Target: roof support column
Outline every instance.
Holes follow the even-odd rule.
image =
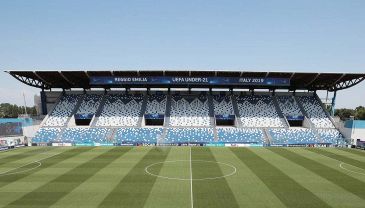
[[[253,95],[254,95],[254,89],[250,89],[250,94]]]
[[[41,113],[42,115],[46,115],[48,114],[47,107],[47,97],[45,92],[43,88],[41,92],[40,91],[41,101],[41,108],[42,112]]]
[[[331,116],[334,116],[335,110],[335,104],[337,93],[337,91],[334,91],[334,94],[332,99],[331,108]]]

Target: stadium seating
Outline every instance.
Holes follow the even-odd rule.
[[[293,97],[294,96],[277,96],[277,100],[280,108],[284,116],[302,116],[301,110],[300,109],[298,105]]]
[[[252,95],[248,96],[239,96],[236,98],[239,110],[240,115],[240,119],[242,123],[243,127],[284,127],[284,125],[278,114],[276,110],[271,96],[263,95]]]
[[[334,128],[334,126],[331,121],[327,116],[324,110],[321,105],[318,101],[314,96],[298,96],[298,98],[302,104],[309,117],[310,121],[313,123],[316,128]]]
[[[116,134],[115,137],[115,142],[118,143],[142,143],[155,144],[160,139],[163,132],[163,128],[121,128],[119,129],[118,129]]]
[[[217,128],[218,140],[219,142],[232,143],[248,143],[263,144],[265,143],[264,139],[264,135],[262,130],[257,128],[242,128],[242,129],[230,127],[226,127],[224,128]]]
[[[95,114],[98,108],[102,98],[102,95],[88,94],[84,96],[84,98],[78,110],[77,109],[77,114]]]
[[[32,143],[46,143],[54,141],[57,141],[57,139],[61,131],[61,129],[59,128],[40,128],[33,139],[32,138]]]
[[[234,115],[234,112],[232,102],[230,96],[226,96],[217,95],[213,96],[213,100],[214,108],[215,115]]]
[[[146,110],[145,114],[163,114],[164,116],[166,109],[166,102],[167,100],[166,95],[149,95],[148,98]]]
[[[167,143],[183,143],[192,142],[190,143],[197,142],[214,142],[214,133],[212,128],[170,128],[167,130],[167,134],[165,140],[162,142]]]
[[[139,127],[143,113],[166,115],[167,101],[167,96],[163,94],[154,94],[145,96],[141,94],[110,94],[106,95],[104,104],[101,108],[100,116],[95,119],[95,128],[74,127],[70,129],[66,127],[67,122],[74,112],[78,114],[96,114],[104,95],[90,94],[81,95],[69,94],[61,97],[58,103],[51,112],[33,140],[34,143],[49,142],[66,142],[82,144],[101,143],[109,144],[118,143],[176,143],[197,142],[208,143],[213,142],[259,144],[265,144],[265,131],[261,128],[268,128],[268,135],[271,139],[271,144],[315,144],[319,143],[326,144],[343,144],[344,138],[334,126],[322,107],[320,102],[313,96],[298,96],[297,100],[292,95],[277,95],[276,99],[280,109],[284,116],[301,116],[305,113],[314,125],[313,129],[299,128],[287,128],[277,111],[277,107],[271,95],[253,95],[235,96],[239,112],[238,118],[242,124],[242,128],[226,127],[216,127],[216,136],[210,117],[213,109],[215,115],[235,115],[231,95],[212,95],[212,105],[209,105],[208,95],[172,95],[170,113],[169,126],[164,132],[164,128],[153,128]],[[143,99],[147,98],[146,105],[142,110]],[[107,127],[123,127],[114,130]],[[80,104],[76,112],[77,103]],[[301,110],[299,103],[303,106]]]
[[[112,94],[108,95],[101,114],[98,118],[97,123],[96,121],[96,126],[127,126],[125,127],[132,126],[137,126],[142,105],[143,95]]]
[[[321,143],[330,144],[344,144],[344,139],[341,133],[336,129],[317,129],[318,135],[319,135],[321,139]]]
[[[208,101],[207,97],[203,95],[197,96],[182,96],[176,95],[172,97],[170,117],[170,126],[210,126],[209,108]]]
[[[65,126],[68,120],[68,118],[72,116],[72,113],[75,108],[77,104],[77,103],[81,97],[81,95],[65,95],[60,98],[60,100],[58,104],[57,104],[52,112],[46,121],[43,126],[55,127],[60,126]]]
[[[269,129],[269,132],[271,136],[272,140],[272,144],[315,144],[319,143],[319,142],[315,134],[312,130],[303,128],[287,129],[282,129],[277,128],[273,129]]]
[[[104,128],[69,128],[65,129],[61,136],[61,140],[64,142],[77,143],[81,144],[94,143],[113,143],[112,140],[108,139],[109,135],[110,129]]]

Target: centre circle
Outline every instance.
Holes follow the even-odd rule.
[[[237,171],[236,167],[230,164],[221,162],[214,161],[200,160],[175,160],[173,161],[166,161],[154,163],[149,165],[145,168],[145,172],[150,175],[160,178],[174,180],[210,180],[223,178],[228,177],[234,175]]]

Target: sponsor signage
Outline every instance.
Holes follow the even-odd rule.
[[[216,119],[219,120],[235,120],[235,115],[230,115],[224,114],[226,115],[215,115]]]
[[[76,143],[75,146],[94,146],[94,143]]]
[[[133,143],[119,143],[117,144],[115,145],[117,146],[133,146]]]
[[[95,114],[75,114],[75,119],[81,120],[88,119],[92,119],[94,115]]]
[[[72,143],[52,143],[52,146],[59,146],[57,147],[66,146],[72,146]]]
[[[6,146],[4,147],[3,145],[1,148],[0,146],[0,151],[5,151],[9,149],[10,148]]]
[[[112,143],[99,143],[100,146],[114,146],[114,144]]]
[[[164,119],[164,115],[162,114],[145,114],[145,119],[149,119],[153,120],[160,119]]]
[[[76,143],[75,146],[114,146],[114,144],[112,143]]]
[[[242,143],[225,143],[225,146],[228,147],[261,147],[264,145],[260,144],[256,144]]]
[[[269,146],[276,147],[285,147],[288,145],[286,144],[272,144]]]
[[[191,84],[198,85],[248,85],[271,86],[290,86],[290,79],[286,78],[265,78],[243,77],[182,77],[168,76],[146,77],[126,77],[104,76],[91,76],[90,79],[90,85],[124,85],[143,84],[147,84],[154,85],[152,84],[161,85],[187,85]]]
[[[226,145],[223,143],[218,143],[220,142],[216,143],[208,143],[204,146],[215,147],[223,147]]]
[[[304,120],[304,116],[286,116],[287,120]]]

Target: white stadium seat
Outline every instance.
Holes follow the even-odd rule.
[[[176,95],[178,96],[173,96],[171,105],[170,120],[170,126],[210,126],[209,106],[207,97],[203,95],[193,97],[191,96],[180,96]]]
[[[277,100],[279,104],[279,106],[284,116],[303,116],[299,107],[297,103],[293,97],[294,96],[277,96]]]
[[[72,115],[72,113],[75,108],[77,104],[77,103],[81,97],[81,95],[65,95],[63,96],[62,96],[59,102],[55,107],[44,124],[43,126],[55,127],[60,126],[65,126],[68,120]]]
[[[311,122],[315,125],[316,128],[335,128],[331,121],[327,116],[324,110],[321,105],[318,101],[314,96],[298,96],[298,98],[302,104],[304,109],[307,113]]]
[[[284,125],[278,114],[276,110],[271,96],[263,95],[252,95],[248,96],[239,96],[236,98],[239,110],[241,120],[243,127],[284,127]]]
[[[137,126],[141,109],[143,99],[143,95],[134,95],[118,94],[114,95],[108,95],[101,114],[98,118],[97,123],[96,121],[96,126],[120,126],[118,127],[125,126]]]
[[[235,96],[239,113],[236,117],[242,122],[242,127],[216,127],[211,118],[210,111],[217,115],[235,115],[233,101],[231,95],[212,95],[212,105],[209,104],[208,95],[171,95],[171,106],[167,106],[167,96],[162,94],[145,95],[139,94],[109,94],[105,96],[105,102],[99,107],[104,95],[90,94],[81,95],[67,94],[61,97],[58,103],[51,112],[32,141],[35,143],[66,142],[80,144],[91,144],[98,143],[107,144],[142,143],[154,144],[159,143],[210,143],[214,142],[256,144],[263,145],[269,143],[273,145],[329,144],[344,144],[344,139],[340,132],[335,128],[319,102],[314,96],[298,96],[298,101],[303,107],[310,120],[314,125],[313,129],[299,128],[287,128],[280,117],[271,95],[253,95]],[[278,94],[276,98],[280,109],[284,116],[303,116],[302,111],[293,96]],[[170,110],[170,121],[168,127],[158,128],[150,128],[140,127],[140,122],[143,114],[156,114],[165,115],[167,110]],[[96,114],[97,109],[101,109],[100,115],[96,118],[95,126],[91,128],[80,127],[66,128],[67,121],[72,117],[72,113],[81,114]],[[145,97],[146,101],[145,112],[142,108]],[[76,112],[77,103],[80,104]]]
[[[166,95],[149,95],[148,97],[147,106],[145,114],[165,114],[166,108],[166,104],[167,100]]]

